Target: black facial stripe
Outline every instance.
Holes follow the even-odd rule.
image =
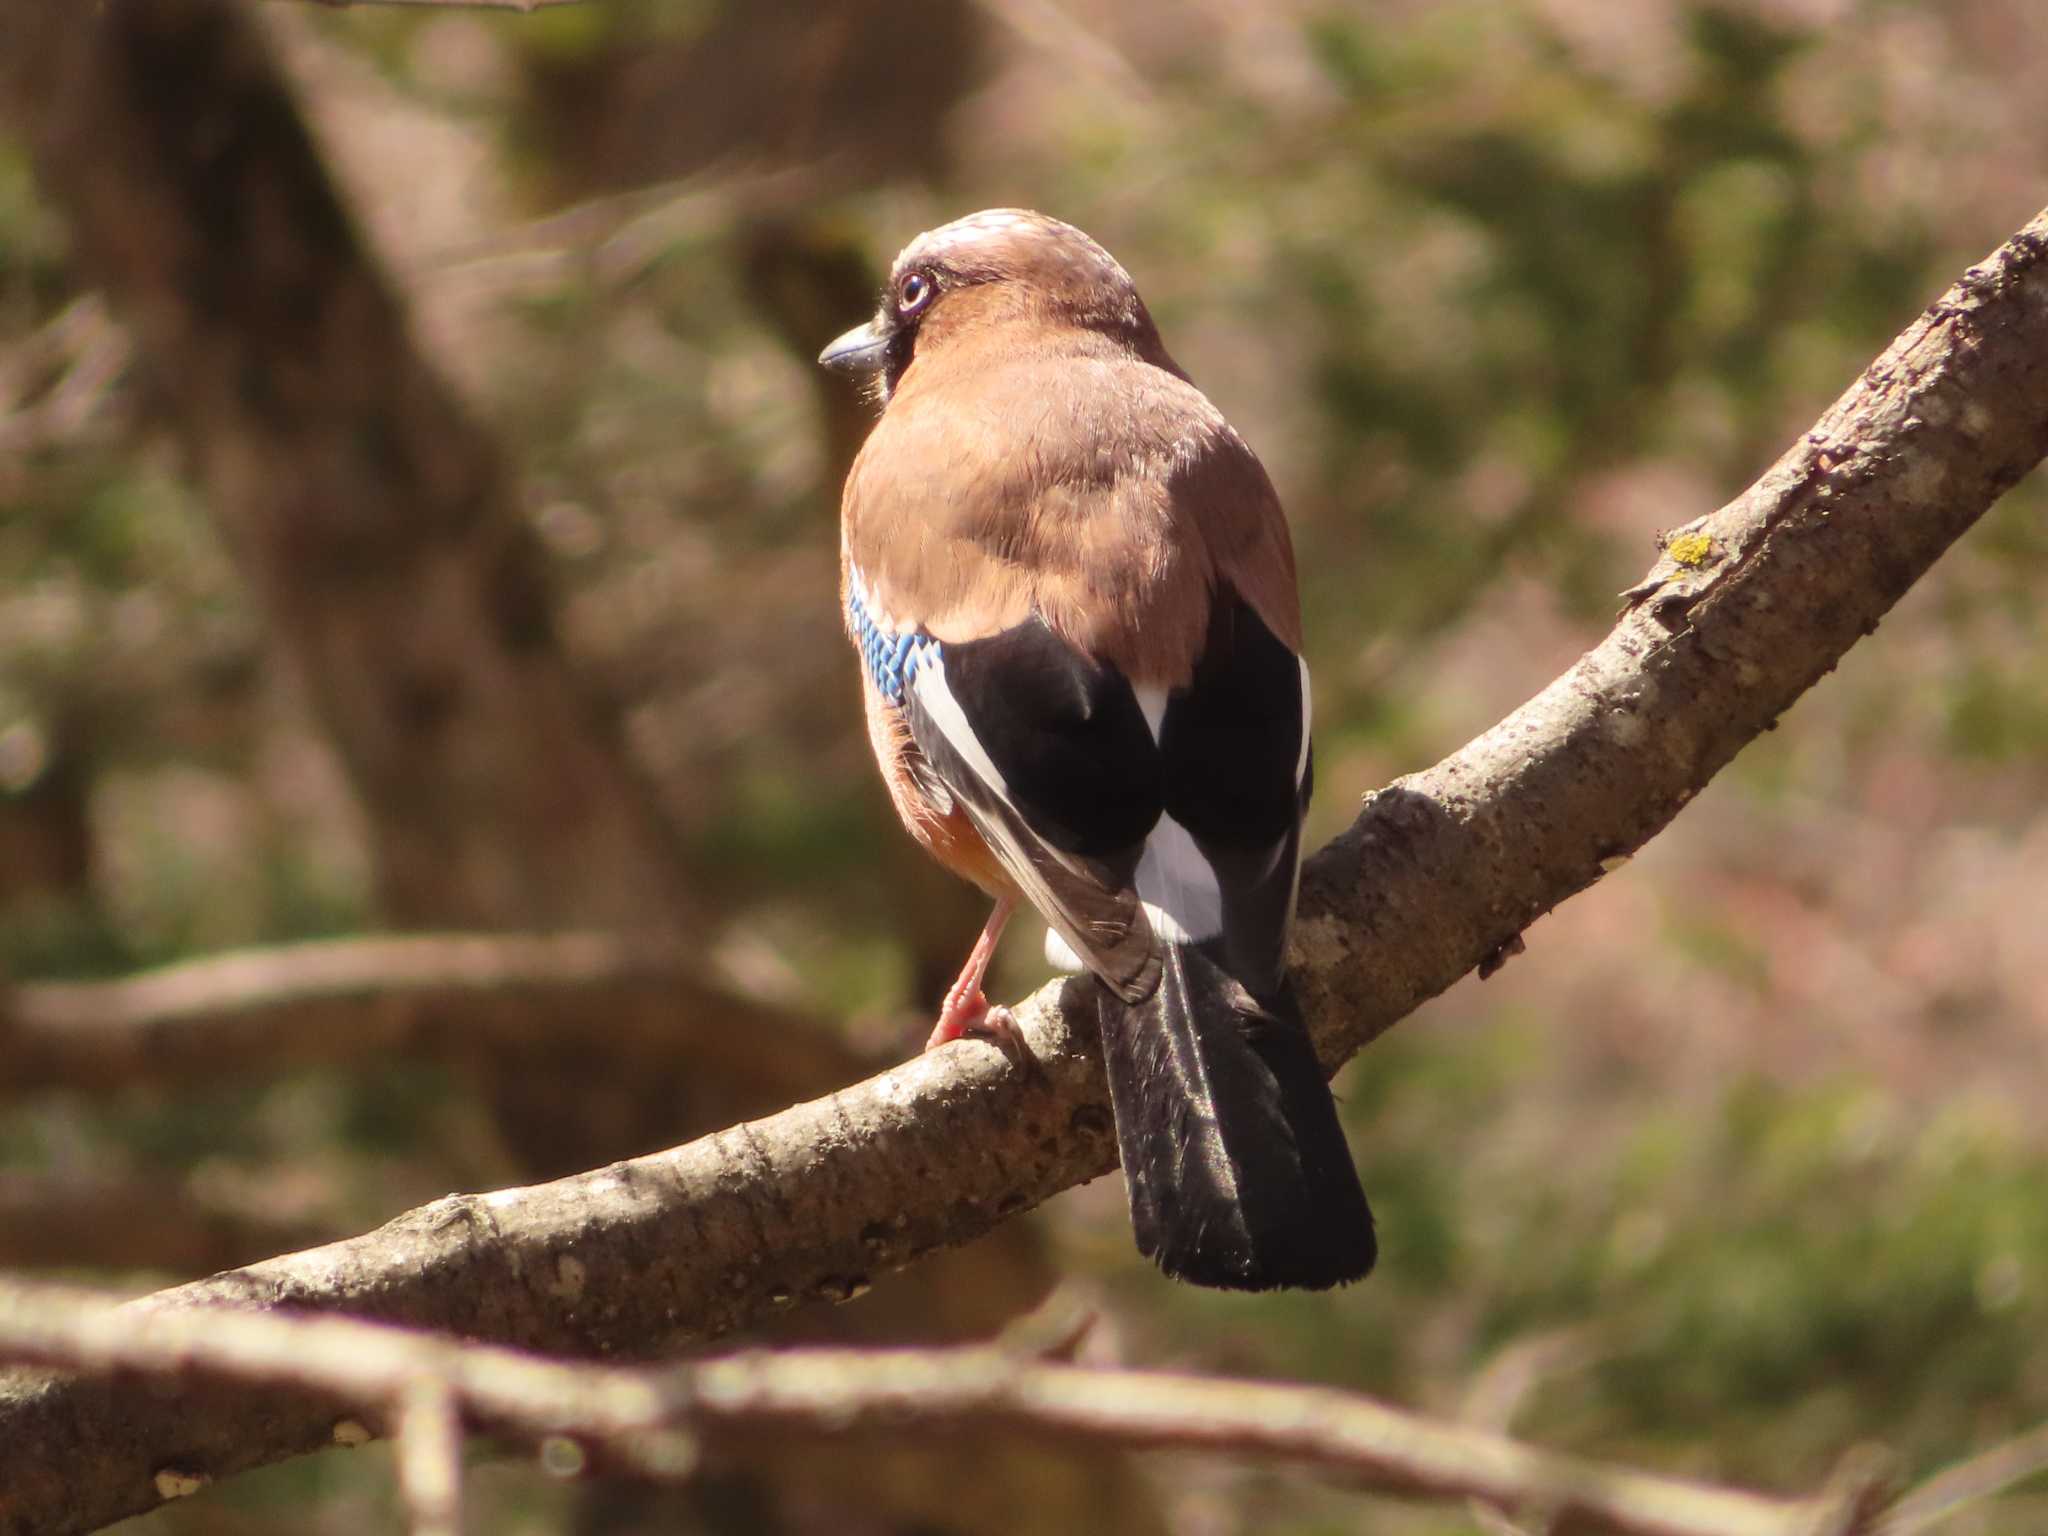
[[[895,318],[892,312],[888,345],[880,375],[885,393],[893,392],[912,360],[916,327],[916,317],[906,321]]]

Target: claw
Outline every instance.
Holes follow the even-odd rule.
[[[1034,1060],[1022,1031],[1013,1013],[1006,1006],[992,1005],[978,992],[964,1007],[943,1013],[926,1044],[927,1051],[957,1039],[972,1038],[992,1043],[1016,1066],[1023,1067]]]
[[[989,1004],[981,983],[1004,927],[1014,906],[1015,898],[1008,896],[999,899],[961,974],[946,994],[938,1020],[925,1045],[927,1051],[962,1038],[982,1039],[996,1045],[1015,1064],[1022,1065],[1032,1058],[1019,1026],[1008,1008]]]

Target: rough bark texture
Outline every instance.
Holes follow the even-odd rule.
[[[349,222],[251,18],[240,6],[175,0],[116,0],[84,10],[46,0],[8,0],[0,9],[0,73],[43,180],[68,217],[80,265],[105,288],[183,437],[212,511],[346,766],[367,813],[386,913],[401,923],[496,927],[661,924],[689,907],[665,826],[628,767],[613,724],[580,693],[557,645],[541,560],[497,451],[414,347],[401,305]]]
[[[1759,483],[1673,539],[1610,635],[1532,702],[1443,762],[1369,797],[1355,826],[1310,861],[1295,958],[1306,1006],[1328,1061],[1339,1061],[1646,841],[1843,654],[1976,518],[2048,452],[2048,212],[2044,212],[1929,309]],[[959,1044],[824,1098],[673,1150],[529,1189],[443,1199],[367,1235],[164,1292],[139,1306],[224,1304],[335,1309],[551,1351],[634,1356],[720,1335],[800,1304],[855,1296],[873,1275],[961,1241],[1113,1165],[1114,1145],[1086,983],[1046,987],[1019,1011],[1041,1070],[1014,1072],[992,1046]],[[0,1390],[0,1533],[78,1532],[159,1501],[153,1473],[169,1464],[217,1476],[325,1444],[330,1424],[317,1406],[269,1395],[160,1398],[117,1383],[20,1377]]]

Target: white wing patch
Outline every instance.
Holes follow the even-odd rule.
[[[1310,674],[1305,658],[1297,657],[1300,673],[1301,729],[1296,778],[1297,792],[1306,781],[1311,749],[1312,712]],[[1298,832],[1292,848],[1294,865],[1289,873],[1288,898],[1281,930],[1283,936],[1291,932],[1298,902],[1301,859],[1300,838]],[[1284,850],[1276,849],[1275,862]]]
[[[1169,701],[1168,690],[1154,686],[1134,686],[1132,690],[1156,745],[1160,740],[1164,716]]]
[[[1168,943],[1197,943],[1214,937],[1222,931],[1222,898],[1217,874],[1186,829],[1172,817],[1162,814],[1147,839],[1135,875],[1135,888],[1156,936]]]
[[[1067,914],[1067,906],[1034,860],[1043,855],[1090,881],[1096,878],[1081,871],[1072,858],[1024,833],[1032,847],[1020,846],[1018,833],[998,819],[974,813],[971,795],[964,801],[979,830],[1033,906],[1055,926],[1048,936],[1047,953],[1050,963],[1060,966],[1059,952],[1071,957],[1073,970],[1085,969],[1076,942],[1058,932],[1058,927],[1083,921]],[[943,647],[934,649],[920,665],[909,688],[926,717],[970,771],[1015,814],[1006,780],[973,730],[945,677]]]
[[[1186,829],[1171,816],[1162,814],[1148,836],[1133,881],[1153,932],[1166,943],[1200,942],[1222,933],[1222,898],[1217,874]],[[1134,686],[1133,691],[1155,743],[1159,742],[1169,701],[1168,690],[1154,686]]]
[[[1300,674],[1301,731],[1298,753],[1296,781],[1297,787],[1302,784],[1306,776],[1310,753],[1312,718],[1310,676],[1306,658],[1297,657]]]
[[[943,650],[935,649],[919,666],[911,688],[930,719],[951,746],[984,783],[1005,801],[1009,800],[1006,782],[972,729],[946,681]]]
[[[1060,971],[1071,973],[1078,973],[1085,969],[1085,963],[1073,947],[1055,927],[1047,926],[1044,943],[1044,956],[1047,964]]]
[[[1223,902],[1219,876],[1186,828],[1171,816],[1162,814],[1146,838],[1132,883],[1156,938],[1168,944],[1198,944],[1215,938],[1223,931]],[[1005,779],[974,732],[947,681],[942,648],[937,648],[921,662],[909,686],[929,721],[974,774],[1002,800],[1010,800]],[[1004,861],[1042,913],[1060,910],[1043,877],[1011,849]],[[1137,701],[1155,741],[1159,739],[1170,698],[1165,688],[1134,688]],[[1048,930],[1044,950],[1049,965],[1074,972],[1086,968],[1074,944],[1054,927]],[[1301,741],[1297,758],[1297,785],[1305,778],[1308,765],[1311,715],[1307,666],[1301,661]],[[984,826],[984,833],[1000,846],[1010,840],[1000,827]],[[1276,861],[1287,851],[1284,842],[1273,850]]]

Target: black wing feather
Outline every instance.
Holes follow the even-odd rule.
[[[1163,806],[1161,758],[1131,687],[1121,673],[1082,654],[1035,618],[984,640],[942,647],[948,687],[980,743],[1005,780],[1009,800],[1035,834],[1058,850],[1085,858],[1113,857],[1145,841]]]
[[[1038,909],[1105,983],[1131,1000],[1151,993],[1159,974],[1154,939],[1132,885],[1136,866],[1163,804],[1160,756],[1128,681],[1117,671],[1081,654],[1036,617],[991,638],[942,646],[938,660],[949,696],[1002,784],[990,785],[937,719],[918,686],[906,690],[904,705],[914,743]]]
[[[912,736],[927,761],[1044,914],[1105,983],[1101,1033],[1137,1243],[1170,1276],[1226,1288],[1324,1287],[1360,1278],[1376,1259],[1373,1225],[1328,1090],[1283,973],[1306,784],[1300,663],[1243,601],[1219,593],[1204,652],[1190,681],[1169,695],[1156,743],[1128,679],[1070,646],[1036,618],[985,640],[939,647],[945,692],[973,741],[951,739],[921,681],[904,695]],[[1163,812],[1182,825],[1215,875],[1222,898],[1223,931],[1205,943],[1159,943],[1134,888],[1140,861]]]
[[[1280,986],[1296,878],[1300,822],[1306,803],[1307,783],[1297,775],[1302,762],[1302,674],[1299,661],[1246,604],[1228,593],[1214,605],[1206,646],[1188,686],[1172,695],[1162,723],[1160,746],[1165,773],[1164,810],[1187,829],[1217,875],[1223,902],[1225,962],[1233,975],[1261,996]]]

